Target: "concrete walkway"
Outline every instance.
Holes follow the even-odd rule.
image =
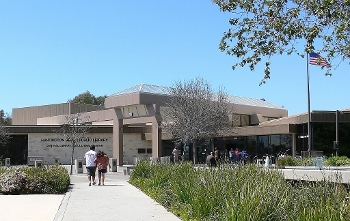
[[[109,221],[132,221],[136,220],[141,221],[180,221],[178,217],[168,211],[162,206],[146,195],[141,191],[127,182],[130,177],[120,172],[108,172],[106,175],[105,186],[100,186],[96,185],[88,186],[88,182],[86,174],[73,174],[71,177],[71,189],[64,195],[0,195],[1,220],[21,220],[49,221],[47,220],[62,221],[100,220]]]

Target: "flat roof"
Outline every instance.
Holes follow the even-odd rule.
[[[170,87],[166,87],[162,86],[147,84],[140,84],[118,92],[111,95],[109,96],[118,96],[135,93],[144,93],[148,94],[165,95],[169,95],[170,93]],[[228,99],[230,103],[243,105],[252,106],[271,108],[280,109],[286,109],[282,107],[274,104],[273,104],[262,99],[253,98],[237,96],[232,95],[228,95]]]

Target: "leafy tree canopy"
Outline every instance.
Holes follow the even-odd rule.
[[[76,96],[71,100],[68,100],[68,102],[74,103],[87,104],[103,106],[104,104],[105,98],[107,97],[106,95],[102,96],[96,97],[88,91],[85,92]]]
[[[12,123],[12,119],[9,114],[5,114],[3,110],[0,110],[0,147],[4,147],[9,142],[10,138],[10,136],[8,128],[5,126],[11,125]]]
[[[260,84],[265,83],[270,77],[270,64],[269,59],[273,56],[279,54],[297,54],[302,57],[307,53],[315,52],[321,54],[326,54],[325,58],[331,62],[335,58],[339,58],[343,61],[350,57],[350,0],[213,0],[213,2],[219,6],[221,11],[233,13],[233,17],[228,21],[232,27],[224,34],[219,45],[219,49],[229,55],[235,56],[240,60],[231,68],[248,65],[252,71],[258,63],[262,61],[262,58],[266,59],[265,68],[265,75]],[[325,74],[330,75],[330,68]],[[300,44],[305,46],[300,48]]]
[[[12,118],[10,114],[7,113],[6,114],[2,108],[0,111],[0,125],[12,125]]]

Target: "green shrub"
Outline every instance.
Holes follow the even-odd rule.
[[[301,159],[294,159],[295,165],[298,166],[313,166],[313,163],[312,158],[303,158]]]
[[[294,157],[288,156],[287,157],[279,158],[277,161],[277,166],[296,166],[296,164],[293,158]]]
[[[297,158],[293,158],[292,156],[288,156],[286,157],[285,157],[278,159],[276,165],[279,166],[312,166],[313,164],[312,158],[305,158],[301,159]]]
[[[61,166],[55,165],[53,166],[45,166],[36,168],[34,167],[23,167],[19,168],[11,167],[5,169],[0,169],[0,173],[1,191],[4,194],[22,194],[26,193],[31,194],[58,194],[65,193],[70,183],[70,178],[67,170]]]
[[[330,157],[325,160],[325,165],[332,166],[350,166],[350,159],[345,156],[336,156],[338,157],[333,156],[335,157]]]

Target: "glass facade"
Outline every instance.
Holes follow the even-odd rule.
[[[193,143],[185,145],[182,143],[176,143],[172,141],[162,141],[163,149],[163,156],[172,156],[172,152],[175,146],[177,146],[181,156],[181,157],[185,158],[182,160],[191,161],[193,160]],[[200,163],[206,163],[206,158],[208,154],[212,151],[210,146],[211,144],[210,140],[203,140],[201,141],[197,141],[195,144],[197,153],[196,158],[197,162]]]
[[[248,136],[247,138],[246,136],[247,142],[247,146],[246,151],[251,155],[255,155],[253,156],[257,155],[257,136]]]
[[[223,152],[225,157],[228,157],[228,152],[232,147],[233,149],[237,148],[241,150],[245,149],[251,157],[256,157],[260,158],[267,154],[274,156],[276,156],[280,151],[284,152],[288,150],[288,154],[291,154],[292,144],[292,134],[278,134],[276,135],[251,136],[243,137],[219,138],[214,140],[214,146],[216,146],[220,149],[218,150]]]
[[[296,146],[296,152],[300,154],[302,150],[303,151],[307,151],[308,149],[308,125],[306,124],[302,124],[298,125],[297,141]]]
[[[208,154],[212,151],[210,147],[210,140],[207,140],[203,141],[198,141],[195,143],[197,152],[197,156],[196,156],[198,164],[199,163],[206,163],[206,158]]]
[[[269,136],[258,136],[257,141],[257,155],[259,158],[266,154],[270,154],[269,151]]]

